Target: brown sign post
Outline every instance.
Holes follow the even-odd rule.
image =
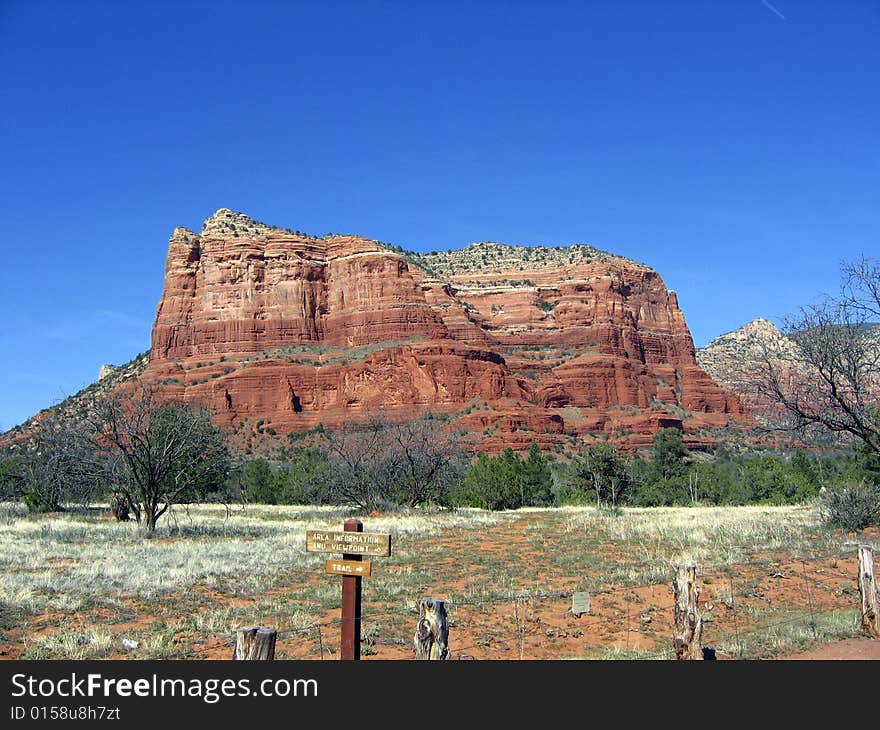
[[[340,655],[341,660],[360,660],[362,579],[359,575],[344,575],[342,579],[342,615]],[[363,526],[360,520],[350,519],[345,522],[344,531],[349,532],[363,532]],[[343,553],[343,560],[361,561],[363,557],[359,554]]]
[[[389,556],[391,548],[391,534],[363,533],[363,525],[360,520],[352,518],[344,522],[344,532],[335,532],[308,530],[306,536],[306,552],[342,552],[342,559],[327,561],[324,568],[327,573],[342,575],[342,602],[340,660],[360,660],[362,577],[371,574],[371,563],[363,560],[363,556]]]

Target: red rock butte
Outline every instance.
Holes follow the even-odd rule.
[[[662,426],[681,426],[694,446],[706,429],[748,422],[738,398],[726,395],[696,363],[693,341],[675,295],[651,268],[588,246],[530,247],[478,242],[460,250],[419,254],[354,235],[312,236],[263,224],[224,208],[207,219],[200,234],[178,227],[170,238],[163,295],[157,309],[146,379],[160,383],[169,395],[208,406],[217,424],[233,432],[258,424],[279,435],[354,422],[412,419],[430,411],[479,436],[481,449],[526,448],[533,439],[544,447],[604,433],[625,447],[645,446]]]

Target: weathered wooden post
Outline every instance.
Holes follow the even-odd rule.
[[[859,567],[859,578],[858,582],[861,599],[862,627],[872,637],[880,639],[880,599],[878,599],[878,591],[874,575],[874,561],[871,547],[867,545],[860,545],[858,549]]]
[[[677,660],[703,660],[703,650],[701,642],[702,634],[702,618],[698,609],[698,599],[700,590],[696,583],[696,565],[678,565],[677,573],[673,582],[673,587],[675,598],[673,643]]]
[[[419,607],[419,618],[414,639],[414,648],[417,660],[449,660],[450,652],[448,645],[448,624],[444,600],[429,598],[420,600]]]
[[[236,641],[232,660],[274,660],[277,631],[273,628],[252,626],[238,629],[236,633]]]
[[[342,579],[342,602],[340,660],[360,660],[362,579],[360,575],[344,575]],[[360,520],[352,518],[344,523],[344,532],[363,532],[363,526]],[[343,560],[362,561],[362,554],[344,553]]]
[[[325,573],[343,576],[340,654],[341,660],[360,660],[362,577],[371,575],[371,561],[363,561],[363,555],[390,556],[391,552],[391,534],[364,533],[361,521],[357,519],[350,519],[345,522],[343,532],[306,530],[306,552],[321,552],[342,553],[342,559],[325,561]]]

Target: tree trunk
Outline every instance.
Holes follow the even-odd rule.
[[[232,660],[274,660],[277,630],[266,627],[245,627],[237,630],[235,647]]]
[[[110,504],[111,511],[114,517],[118,521],[130,521],[130,511],[128,501],[122,494],[115,493],[112,498]]]
[[[698,609],[698,599],[700,590],[696,583],[696,565],[679,565],[673,584],[675,598],[673,642],[677,660],[703,660],[703,653],[701,641],[702,633],[702,618]]]
[[[414,647],[417,659],[424,660],[449,660],[450,652],[448,646],[448,625],[445,606],[445,601],[436,599],[421,599],[419,606],[419,618],[414,640]]]
[[[880,639],[880,601],[874,575],[874,568],[873,555],[870,546],[861,545],[858,552],[859,560],[859,590],[861,598],[862,628],[874,638]]]

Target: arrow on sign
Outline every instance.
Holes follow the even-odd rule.
[[[325,562],[325,572],[329,574],[345,575],[362,577],[371,575],[371,561],[345,560],[341,559],[339,560],[329,560]]]

